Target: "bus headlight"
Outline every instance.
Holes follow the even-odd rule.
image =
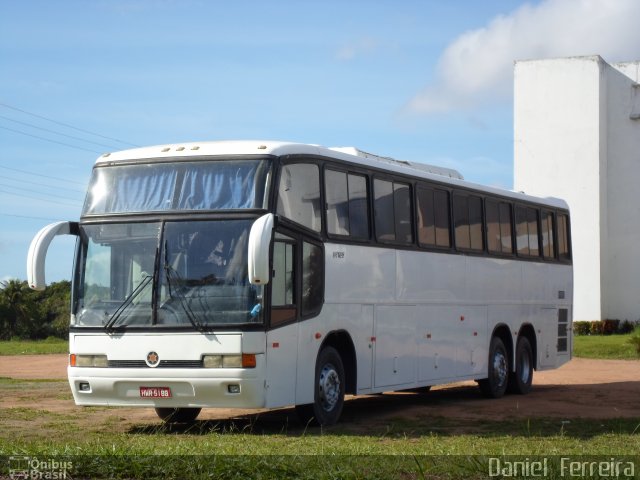
[[[75,367],[86,367],[103,368],[108,367],[108,360],[106,355],[84,355],[70,354],[70,366]]]
[[[256,368],[256,358],[255,354],[242,354],[240,355],[203,355],[203,368]]]

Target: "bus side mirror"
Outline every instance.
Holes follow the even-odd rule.
[[[47,251],[52,240],[55,236],[68,234],[77,236],[79,233],[78,222],[58,222],[49,225],[40,230],[33,239],[30,245],[27,258],[27,275],[29,287],[34,290],[44,290],[46,286],[45,277],[45,262]]]
[[[269,258],[270,246],[274,222],[274,214],[269,213],[264,215],[256,220],[253,224],[250,231],[248,245],[248,270],[249,280],[252,285],[268,285],[271,275]]]

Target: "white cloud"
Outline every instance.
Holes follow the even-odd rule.
[[[409,101],[408,110],[417,113],[440,113],[458,109],[465,109],[498,100],[511,99],[513,88],[513,61],[521,59],[546,58],[599,54],[608,61],[636,60],[640,55],[640,28],[637,23],[640,16],[640,0],[545,0],[536,5],[526,4],[509,14],[496,17],[485,27],[462,34],[445,49],[438,62],[436,80]]]
[[[378,43],[375,39],[368,37],[363,37],[340,47],[336,53],[336,59],[344,61],[350,61],[360,56],[370,54],[378,47]]]

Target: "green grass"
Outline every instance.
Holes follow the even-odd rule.
[[[576,357],[599,359],[640,359],[634,348],[629,341],[631,334],[624,335],[602,335],[574,336],[574,343],[573,352]]]
[[[168,427],[157,423],[134,424],[123,427],[114,410],[114,416],[88,426],[78,417],[91,416],[91,412],[81,411],[80,416],[17,408],[0,411],[0,421],[12,425],[20,424],[26,433],[31,426],[42,433],[29,439],[21,438],[12,427],[0,436],[0,455],[24,455],[41,458],[64,457],[74,462],[81,477],[120,478],[212,478],[256,478],[256,471],[261,478],[486,478],[486,457],[509,455],[526,456],[635,455],[640,447],[640,419],[574,420],[545,419],[488,421],[461,421],[425,414],[409,426],[390,418],[385,424],[375,423],[370,428],[359,422],[324,429],[304,427],[288,421],[289,416],[267,414],[265,419],[255,417],[224,421],[200,421],[191,426]]]
[[[45,340],[39,340],[35,341],[29,340],[20,340],[0,341],[0,355],[42,354],[51,354],[68,353],[68,340],[50,337]]]

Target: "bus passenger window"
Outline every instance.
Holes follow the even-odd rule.
[[[558,232],[558,255],[560,260],[570,260],[571,256],[569,244],[570,238],[569,224],[569,220],[568,216],[563,214],[559,214],[557,218],[558,222],[557,228]]]
[[[512,226],[511,211],[511,206],[509,203],[499,202],[492,200],[486,200],[487,245],[489,252],[494,253],[510,254],[513,253],[512,239],[511,230]]]
[[[317,165],[308,163],[284,165],[281,170],[278,196],[277,213],[297,223],[317,232],[321,230],[319,169]]]
[[[553,220],[554,216],[552,212],[544,211],[542,213],[542,226],[541,230],[542,238],[542,251],[544,259],[552,259],[555,257],[554,240],[554,224]]]
[[[483,250],[482,207],[482,198],[472,195],[465,195],[455,194],[453,203],[454,209],[455,233],[456,246],[461,249]]]
[[[357,238],[369,238],[369,216],[367,186],[366,176],[348,174],[348,181],[349,205],[349,213],[350,235]]]
[[[540,253],[538,234],[538,210],[530,207],[516,207],[516,227],[518,256],[527,256],[538,257]]]
[[[419,243],[424,246],[450,247],[449,221],[449,192],[442,190],[436,190],[429,188],[418,187],[417,198],[418,228],[418,237]]]
[[[393,203],[393,186],[392,182],[384,181],[375,179],[374,182],[374,206],[375,220],[376,236],[379,241],[385,241],[390,242],[395,240],[394,210]]]
[[[369,238],[368,200],[366,179],[363,175],[348,174],[327,169],[325,173],[325,188],[327,223],[327,230],[329,234],[350,236],[356,238]]]
[[[329,234],[342,235],[350,235],[350,224],[348,196],[347,179],[346,173],[326,170],[325,175],[325,188],[327,216],[327,230]]]
[[[411,216],[411,197],[410,188],[408,184],[379,180],[374,180],[374,211],[377,240],[385,242],[395,242],[405,244],[413,243],[413,232]]]

